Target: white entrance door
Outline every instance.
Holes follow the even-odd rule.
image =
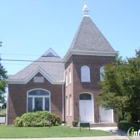
[[[100,122],[112,122],[114,121],[113,117],[114,119],[113,114],[113,109],[107,109],[100,107],[99,108],[100,118]]]
[[[93,111],[94,113],[93,109],[93,105],[92,96],[89,94],[82,94],[80,95],[79,106],[79,116],[80,114],[79,118],[80,116],[80,121],[83,122],[93,122],[94,118],[93,117]]]

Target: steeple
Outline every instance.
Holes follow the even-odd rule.
[[[96,26],[89,16],[88,12],[89,10],[86,3],[85,2],[83,9],[84,15],[81,23],[75,35],[68,51],[63,60],[66,61],[68,60],[70,56],[74,54],[75,55],[88,55],[105,56],[117,56],[115,55],[119,53],[113,49],[113,48],[100,31]]]
[[[84,12],[84,17],[89,17],[88,10],[89,12],[89,10],[87,6],[86,1],[85,3],[82,11]]]

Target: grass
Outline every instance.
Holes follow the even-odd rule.
[[[82,128],[81,132],[78,128],[73,128],[66,126],[55,126],[48,128],[50,127],[16,127],[12,126],[0,125],[0,138],[49,138],[66,137],[83,137],[100,136],[112,136],[113,134],[98,130],[93,130],[89,131],[88,129]]]

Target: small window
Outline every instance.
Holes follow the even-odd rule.
[[[71,73],[71,69],[69,69],[69,84],[71,84],[71,75],[72,77]]]
[[[70,112],[70,116],[72,116],[72,100],[71,93],[69,97],[69,102]]]
[[[81,82],[90,82],[90,68],[87,66],[82,66],[81,69]]]
[[[100,69],[100,81],[101,81],[105,80],[103,78],[104,71],[104,67],[103,65]]]
[[[68,86],[68,76],[66,71],[66,77],[65,78],[66,82],[66,86]]]
[[[82,93],[84,94],[80,94],[80,100],[91,100],[91,95],[86,93]]]
[[[68,116],[68,96],[66,96],[66,116]]]

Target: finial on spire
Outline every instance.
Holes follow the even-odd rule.
[[[82,11],[84,12],[84,16],[89,17],[88,11],[89,11],[88,7],[87,6],[86,1],[85,3]]]

